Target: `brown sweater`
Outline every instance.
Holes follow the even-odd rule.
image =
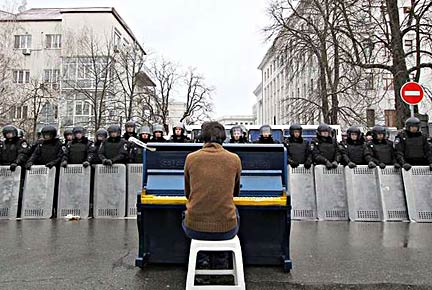
[[[240,189],[241,161],[237,155],[227,151],[220,145],[216,143],[206,143],[203,148],[188,155],[185,164],[185,193],[188,200],[186,205],[187,209],[186,214],[186,226],[192,230],[204,232],[228,232],[237,226],[235,207],[233,200],[233,196],[238,196]]]

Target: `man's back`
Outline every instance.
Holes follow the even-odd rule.
[[[202,149],[187,156],[185,166],[185,192],[188,199],[186,217],[186,226],[192,230],[206,232],[226,232],[235,228],[237,224],[235,208],[233,197],[239,195],[240,187],[241,161],[237,155],[229,152],[220,145],[216,143],[206,143]]]

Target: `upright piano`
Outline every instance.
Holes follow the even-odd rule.
[[[240,227],[238,235],[241,243],[244,263],[248,265],[280,265],[288,273],[292,267],[292,263],[289,252],[291,216],[291,201],[287,189],[287,152],[283,145],[239,144],[224,144],[225,149],[238,155],[242,162],[241,185],[240,196],[233,198],[240,215]],[[142,191],[137,196],[137,220],[139,236],[139,250],[135,265],[142,268],[148,264],[154,263],[187,264],[189,253],[190,240],[184,233],[182,229],[182,213],[185,209],[186,199],[184,192],[184,165],[186,157],[189,153],[201,149],[203,144],[195,143],[149,143],[148,146],[156,148],[155,152],[147,151],[143,158],[143,184]]]

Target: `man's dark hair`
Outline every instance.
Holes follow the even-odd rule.
[[[201,138],[204,143],[213,142],[221,144],[225,141],[226,137],[226,134],[224,126],[218,122],[213,121],[211,122],[206,122],[202,124],[201,129]]]

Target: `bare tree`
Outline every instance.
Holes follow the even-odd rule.
[[[148,123],[148,116],[143,109],[147,100],[152,92],[153,91],[147,87],[154,87],[155,85],[151,79],[149,78],[147,69],[145,65],[146,61],[146,55],[139,45],[134,44],[130,46],[122,48],[115,53],[115,68],[116,84],[120,89],[118,93],[118,108],[120,109],[122,116],[127,120],[135,119],[142,123]]]
[[[272,20],[272,24],[265,28],[270,40],[275,37],[274,46],[274,52],[286,68],[285,78],[288,84],[287,92],[291,85],[291,95],[286,95],[281,104],[282,108],[295,108],[295,110],[287,110],[291,116],[305,123],[319,119],[330,124],[337,124],[342,120],[348,123],[366,123],[365,109],[370,106],[378,103],[382,96],[373,95],[364,87],[368,77],[362,69],[347,64],[341,56],[340,42],[341,34],[338,28],[343,18],[342,13],[335,4],[335,0],[316,0],[304,1],[282,0],[271,2],[268,12]],[[293,83],[295,76],[303,78],[303,86]],[[317,85],[312,81],[317,77]],[[312,68],[314,72],[309,71],[305,68]]]
[[[185,110],[182,117],[181,116],[180,122],[186,121],[186,123],[193,123],[205,120],[210,118],[210,115],[213,111],[213,104],[211,98],[211,94],[213,89],[205,84],[205,80],[203,76],[197,74],[195,69],[190,68],[184,77],[184,82],[186,90],[186,103]]]
[[[144,99],[146,109],[150,111],[150,120],[163,124],[166,130],[168,129],[169,103],[173,100],[173,96],[181,76],[177,65],[164,59],[157,61],[153,61],[150,69],[152,78],[156,81],[156,86],[154,90],[148,92],[148,97]]]
[[[115,89],[114,56],[114,46],[111,38],[102,39],[96,35],[91,29],[86,28],[78,35],[73,35],[69,34],[67,38],[69,42],[67,46],[69,49],[63,59],[63,72],[62,89],[67,93],[67,97],[71,99],[76,99],[86,101],[82,104],[86,112],[89,111],[90,115],[82,120],[83,125],[90,124],[94,131],[108,123],[113,121],[111,112],[116,109],[115,104],[114,97],[117,93]],[[73,125],[71,124],[62,124],[65,125]]]
[[[397,124],[399,128],[403,127],[404,121],[409,115],[409,107],[400,99],[400,88],[410,79],[418,81],[423,70],[432,68],[431,33],[432,29],[431,24],[432,2],[423,0],[412,0],[409,7],[404,7],[404,18],[400,19],[400,9],[396,0],[372,0],[368,2],[351,0],[336,0],[338,9],[343,13],[343,21],[339,27],[340,32],[346,37],[347,41],[341,42],[340,48],[345,52],[346,61],[363,69],[387,71],[393,75],[394,87],[394,97],[397,120]],[[403,39],[410,35],[414,37],[407,40],[414,44],[405,52]],[[409,57],[414,58],[412,62]]]

